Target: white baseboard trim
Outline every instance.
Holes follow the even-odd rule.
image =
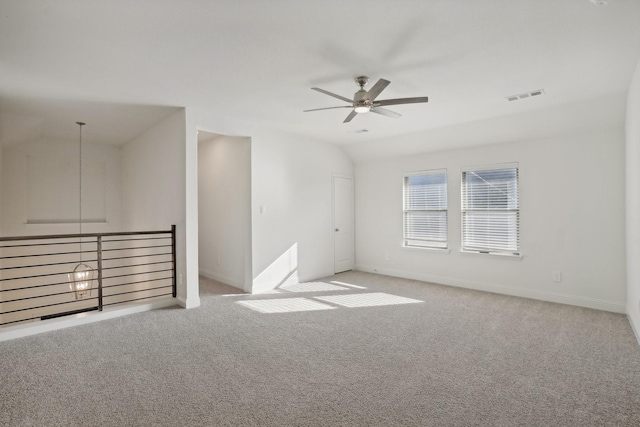
[[[572,295],[528,289],[517,288],[489,283],[475,281],[461,280],[447,277],[430,275],[426,274],[399,270],[380,268],[372,266],[362,265],[355,265],[355,270],[433,283],[501,294],[534,299],[601,310],[606,311],[620,313],[626,313],[626,309],[625,304],[616,302]]]
[[[200,275],[213,280],[235,287],[239,289],[244,290],[244,283],[242,283],[238,280],[225,275],[220,274],[209,270],[204,269],[200,269],[199,272]]]
[[[201,302],[199,297],[192,297],[188,299],[183,298],[185,297],[178,296],[177,298],[176,296],[176,301],[177,305],[181,306],[182,308],[189,309],[195,308],[200,306]]]
[[[635,336],[638,343],[640,346],[640,324],[637,324],[635,316],[631,314],[631,310],[627,309],[626,313],[627,317]]]
[[[117,307],[107,308],[102,311],[92,311],[48,320],[42,321],[31,322],[4,328],[0,331],[0,342],[66,328],[95,322],[152,310],[177,305],[178,301],[171,297],[166,298],[144,304],[135,304],[131,303]]]

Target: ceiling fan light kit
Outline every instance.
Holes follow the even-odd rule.
[[[390,83],[390,81],[380,78],[368,91],[363,87],[367,85],[369,78],[365,76],[359,76],[354,79],[356,83],[360,88],[354,95],[352,99],[347,98],[319,88],[315,87],[311,89],[325,94],[346,102],[350,105],[303,110],[306,112],[342,108],[352,108],[351,112],[342,123],[348,123],[358,114],[371,112],[393,118],[402,117],[397,113],[382,107],[383,106],[414,103],[424,103],[428,102],[428,97],[399,98],[375,101],[377,97]]]

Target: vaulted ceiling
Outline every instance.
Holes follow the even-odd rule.
[[[405,0],[397,2],[374,0],[251,0],[233,1],[211,0],[3,0],[0,4],[0,143],[18,143],[26,134],[76,135],[75,121],[84,120],[100,129],[95,139],[121,143],[181,106],[205,111],[247,137],[258,129],[278,130],[362,150],[381,145],[392,139],[405,140],[410,134],[432,135],[419,150],[440,149],[448,145],[497,142],[506,138],[566,131],[570,128],[615,126],[623,122],[626,91],[640,54],[640,0],[609,0],[607,5],[595,5],[592,0]],[[388,107],[403,115],[398,120],[374,114],[361,114],[348,124],[341,123],[350,110],[340,109],[303,113],[304,109],[342,105],[342,101],[311,90],[314,85],[349,98],[358,89],[352,78],[367,74],[373,83],[380,77],[392,81],[379,99],[428,96],[429,103]],[[544,88],[545,95],[509,102],[504,97]]]

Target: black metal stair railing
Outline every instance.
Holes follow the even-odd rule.
[[[154,300],[171,296],[176,298],[176,246],[175,225],[169,231],[93,233],[12,237],[0,237],[0,327],[42,320],[95,310],[101,311],[106,307],[122,304]],[[86,297],[78,299],[70,286],[68,276],[79,263],[87,264],[96,271],[91,292]]]

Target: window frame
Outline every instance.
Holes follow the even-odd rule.
[[[403,188],[402,193],[403,197],[402,234],[402,244],[403,248],[416,249],[422,249],[442,251],[449,251],[449,234],[448,187],[448,175],[446,167],[441,169],[436,169],[413,172],[403,173]],[[409,178],[419,176],[432,176],[435,175],[444,175],[444,189],[445,193],[444,202],[444,207],[421,209],[408,209],[407,202],[407,183]],[[407,219],[411,212],[418,212],[444,214],[444,233],[445,237],[444,241],[436,240],[430,240],[410,239],[407,235]],[[422,241],[422,244],[411,244],[411,242]]]
[[[520,167],[518,162],[505,163],[479,166],[463,167],[461,170],[460,194],[461,200],[460,210],[461,208],[460,226],[461,252],[518,257],[521,258],[520,228]],[[488,209],[472,209],[467,206],[469,190],[468,192],[466,174],[470,173],[496,170],[507,170],[510,169],[515,169],[515,207],[498,208]],[[515,216],[515,236],[507,236],[506,240],[515,241],[515,248],[507,248],[496,246],[488,246],[488,241],[486,246],[472,245],[464,240],[469,234],[465,225],[470,213],[472,214],[477,213]]]

